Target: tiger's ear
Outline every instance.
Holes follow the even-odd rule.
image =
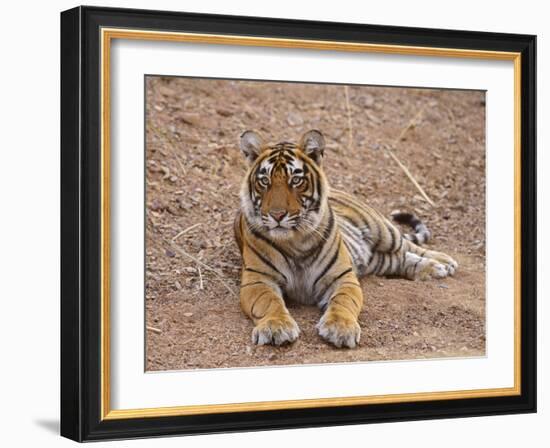
[[[321,132],[317,130],[310,130],[303,135],[300,141],[299,145],[302,150],[306,155],[312,159],[318,164],[320,165],[324,152],[325,144],[325,140]]]
[[[247,130],[241,135],[240,140],[240,148],[242,152],[250,164],[255,160],[263,150],[264,144],[263,139],[256,131]]]

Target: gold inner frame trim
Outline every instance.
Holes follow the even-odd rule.
[[[271,38],[207,34],[150,31],[134,29],[102,28],[101,33],[101,244],[101,398],[101,420],[194,415],[217,413],[295,409],[389,403],[510,396],[521,394],[521,262],[521,57],[521,53],[448,48],[393,45],[315,40]],[[514,387],[503,388],[381,395],[235,403],[225,404],[125,409],[111,409],[110,326],[110,114],[110,48],[113,39],[122,39],[265,47],[287,48],[392,54],[418,56],[449,57],[513,61],[514,65],[514,278]]]

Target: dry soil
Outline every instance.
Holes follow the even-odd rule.
[[[187,369],[451,357],[479,356],[485,353],[485,99],[484,92],[357,86],[349,86],[347,102],[345,86],[157,77],[147,77],[146,82],[146,370]],[[362,335],[360,346],[353,350],[331,348],[316,334],[315,325],[321,315],[316,307],[288,304],[303,333],[295,344],[282,347],[254,346],[251,341],[252,324],[239,309],[238,292],[241,261],[232,233],[233,216],[239,205],[238,192],[246,166],[238,148],[238,136],[246,129],[257,129],[270,141],[294,140],[311,128],[322,130],[328,143],[323,164],[332,186],[349,191],[388,215],[395,208],[413,210],[427,223],[434,236],[428,246],[451,254],[461,265],[453,278],[423,282],[373,277],[361,280],[366,304],[360,316]],[[416,122],[395,145],[395,153],[437,205],[431,207],[386,152],[414,117]]]

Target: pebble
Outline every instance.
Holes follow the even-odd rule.
[[[182,115],[181,116],[181,120],[186,124],[191,125],[195,125],[199,123],[200,119],[201,118],[197,115],[191,114],[184,114]]]
[[[233,115],[233,112],[227,109],[220,109],[222,108],[216,110],[216,112],[220,115],[224,117],[227,117]]]
[[[290,126],[297,126],[303,124],[304,121],[302,117],[296,113],[290,112],[287,117],[287,121]]]
[[[366,94],[366,95],[361,96],[358,100],[359,104],[365,108],[372,108],[374,105],[374,101],[375,103],[374,97],[371,95]]]
[[[166,249],[165,253],[166,255],[167,256],[171,258],[175,257],[176,253],[169,249]]]

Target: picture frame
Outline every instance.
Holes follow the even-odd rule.
[[[151,437],[156,436],[322,426],[536,412],[536,36],[525,35],[322,22],[90,7],[78,7],[61,13],[61,435],[77,441]],[[260,52],[266,48],[389,55],[512,62],[514,75],[510,90],[514,106],[514,197],[513,202],[514,274],[513,377],[513,386],[467,390],[336,397],[195,405],[117,409],[111,408],[111,315],[110,289],[116,278],[112,277],[110,250],[116,236],[110,233],[112,206],[111,196],[111,113],[111,44],[117,40],[126,40],[222,46],[231,45]]]

